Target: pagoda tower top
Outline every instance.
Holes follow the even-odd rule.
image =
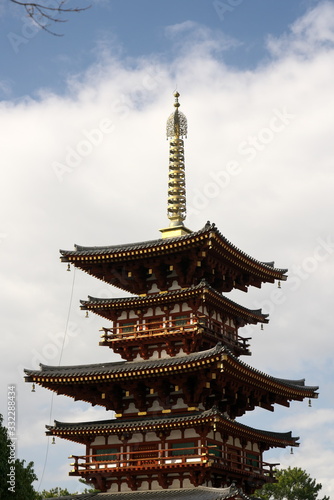
[[[179,139],[180,138],[187,137],[187,118],[183,113],[179,111],[180,104],[178,100],[180,95],[177,91],[174,93],[175,101],[174,105],[175,109],[174,112],[169,115],[167,122],[166,129],[167,135],[167,139],[171,138],[175,138]]]
[[[170,141],[169,166],[167,215],[170,222],[169,227],[160,230],[163,238],[167,238],[171,237],[180,236],[191,233],[191,231],[185,227],[183,222],[186,217],[186,199],[185,176],[184,149],[184,143],[183,138],[187,136],[187,120],[185,115],[179,111],[180,104],[178,100],[180,94],[176,91],[174,94],[175,100],[174,105],[175,109],[173,113],[168,117],[166,129],[167,133],[167,137]]]

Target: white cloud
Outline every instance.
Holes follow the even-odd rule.
[[[173,43],[175,51],[179,51],[180,54],[189,57],[190,53],[205,55],[205,54],[216,53],[220,53],[224,51],[232,49],[240,45],[240,42],[234,38],[225,34],[219,30],[214,31],[205,26],[193,21],[188,20],[181,23],[168,26],[165,30],[166,37]]]
[[[169,65],[154,56],[128,62],[106,56],[84,74],[70,78],[65,96],[42,91],[38,101],[8,102],[1,104],[0,129],[2,141],[1,205],[6,216],[0,225],[1,276],[4,332],[1,347],[3,353],[1,399],[5,401],[6,383],[17,383],[20,400],[20,434],[25,455],[32,454],[40,472],[44,426],[49,421],[50,395],[40,388],[34,395],[21,379],[22,367],[35,367],[37,362],[58,363],[61,349],[59,341],[64,330],[69,307],[73,276],[58,260],[58,248],[72,248],[74,243],[93,245],[122,243],[156,238],[165,224],[168,158],[168,145],[165,138],[165,122],[172,108],[175,79],[181,94],[181,109],[188,117],[189,137],[186,143],[186,160],[189,216],[188,225],[196,231],[211,219],[234,244],[260,260],[276,260],[277,266],[290,268],[290,282],[282,284],[281,296],[273,295],[272,285],[238,294],[238,302],[271,313],[271,321],[263,333],[252,331],[252,358],[245,361],[272,374],[288,378],[306,378],[307,385],[320,385],[320,394],[333,395],[331,290],[333,281],[333,176],[332,161],[334,48],[331,4],[324,3],[295,23],[289,35],[270,42],[276,57],[253,71],[236,71],[229,68],[215,54],[220,41],[205,28],[190,23],[168,29],[175,39],[184,40],[183,49]],[[62,364],[78,364],[115,359],[109,350],[98,347],[99,328],[106,323],[98,318],[85,319],[79,309],[79,301],[88,295],[105,296],[110,292],[105,285],[77,271],[70,317],[77,334],[69,337],[63,353]],[[323,494],[333,491],[332,474],[324,460],[311,461],[312,447],[322,429],[329,430],[332,412],[327,401],[320,396],[316,412],[284,423],[298,435],[300,428],[304,433],[297,463],[310,466],[324,485]],[[52,419],[65,420],[78,417],[72,399],[56,396]],[[316,453],[333,459],[334,445],[321,440]],[[262,427],[271,429],[280,424],[280,411],[267,415]],[[65,450],[57,447],[57,475],[71,448],[68,442]],[[87,420],[102,414],[80,406]],[[30,449],[32,427],[38,443],[36,450]],[[187,43],[196,39],[196,51]],[[319,253],[319,240],[327,242]]]
[[[334,37],[334,6],[332,2],[328,1],[321,1],[315,8],[311,9],[302,17],[292,24],[288,33],[284,36],[278,38],[268,37],[268,47],[272,54],[279,56],[290,54],[299,55],[303,57],[311,57],[319,51],[328,50],[333,49]]]

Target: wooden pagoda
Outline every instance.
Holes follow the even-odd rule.
[[[85,447],[81,456],[74,456],[70,475],[81,477],[112,498],[132,498],[132,491],[151,499],[162,489],[171,498],[186,498],[187,492],[202,499],[225,498],[244,498],[266,483],[274,481],[274,465],[264,461],[263,453],[270,448],[298,446],[297,438],[288,433],[268,432],[243,425],[235,419],[258,406],[273,411],[275,403],[289,407],[290,401],[317,397],[317,387],[306,386],[303,380],[276,378],[261,372],[242,361],[241,356],[250,355],[250,339],[239,335],[243,325],[268,323],[268,317],[259,310],[250,310],[230,300],[225,294],[236,288],[247,292],[249,287],[286,280],[286,270],[275,268],[274,264],[257,261],[234,246],[209,221],[201,231],[193,232],[184,226],[186,210],[185,199],[184,137],[187,132],[187,119],[179,110],[179,93],[175,93],[175,109],[167,121],[167,135],[170,141],[168,204],[169,227],[161,229],[161,239],[123,245],[96,247],[76,246],[73,251],[61,251],[61,260],[133,295],[127,297],[106,299],[90,297],[80,305],[83,310],[90,311],[109,321],[109,326],[103,328],[100,345],[109,347],[122,357],[123,361],[75,366],[41,366],[39,370],[26,370],[26,380],[56,392],[115,412],[115,418],[102,421],[74,423],[55,422],[54,426],[47,426],[47,434],[80,443]]]

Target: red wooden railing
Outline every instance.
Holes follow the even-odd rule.
[[[213,325],[209,318],[203,317],[194,317],[189,319],[178,318],[153,322],[131,325],[129,324],[122,326],[107,328],[101,328],[104,333],[100,336],[102,340],[99,344],[106,344],[116,342],[122,340],[127,340],[139,338],[164,336],[168,334],[189,333],[196,331],[201,328],[205,329],[206,333],[217,341],[223,337],[226,343],[232,346],[247,350],[249,346],[248,342],[249,338],[244,338],[231,332],[224,330],[224,324],[219,329],[218,324]],[[131,329],[131,331],[125,331]]]
[[[204,464],[224,469],[240,471],[245,471],[251,474],[256,474],[269,477],[273,477],[273,471],[277,464],[271,464],[264,462],[259,462],[258,466],[250,465],[247,461],[247,457],[226,458],[218,456],[211,450],[216,447],[209,447],[192,448],[169,448],[153,450],[140,450],[94,455],[72,456],[69,458],[74,458],[73,469],[70,474],[73,475],[86,475],[97,471],[104,472],[115,472],[119,470],[126,472],[126,470],[154,469],[169,468],[175,465],[176,467],[193,466]]]

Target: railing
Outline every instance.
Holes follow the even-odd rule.
[[[139,449],[134,451],[114,453],[112,461],[110,458],[110,452],[106,454],[77,456],[70,456],[76,461],[71,465],[75,467],[71,474],[78,473],[85,473],[98,470],[128,468],[126,469],[154,468],[166,465],[167,466],[174,464],[201,463],[206,463],[208,459],[207,453],[193,453],[194,447],[189,448],[169,448],[153,450],[141,450]],[[178,454],[183,451],[182,455]],[[106,457],[105,461],[102,457]]]
[[[199,448],[193,446],[190,448],[170,448],[151,450],[139,450],[114,453],[110,459],[110,453],[106,454],[75,456],[73,455],[69,458],[74,458],[73,469],[69,475],[87,475],[98,472],[105,473],[114,473],[121,470],[124,474],[128,470],[156,469],[178,467],[202,465],[238,472],[244,471],[250,474],[257,474],[260,476],[273,477],[274,473],[274,468],[279,464],[271,464],[264,462],[259,462],[257,467],[246,462],[248,457],[226,458],[217,455],[210,450],[216,446],[201,447]]]
[[[123,326],[108,328],[102,328],[103,332],[101,339],[100,345],[105,345],[123,340],[132,340],[140,338],[158,337],[180,333],[185,334],[204,329],[207,335],[215,339],[215,341],[222,340],[222,336],[226,344],[247,351],[249,346],[248,342],[251,338],[244,338],[229,332],[224,331],[224,326],[212,325],[210,320],[205,317],[195,317],[187,319],[179,318],[169,320],[163,320],[155,322],[136,324],[127,324]]]

